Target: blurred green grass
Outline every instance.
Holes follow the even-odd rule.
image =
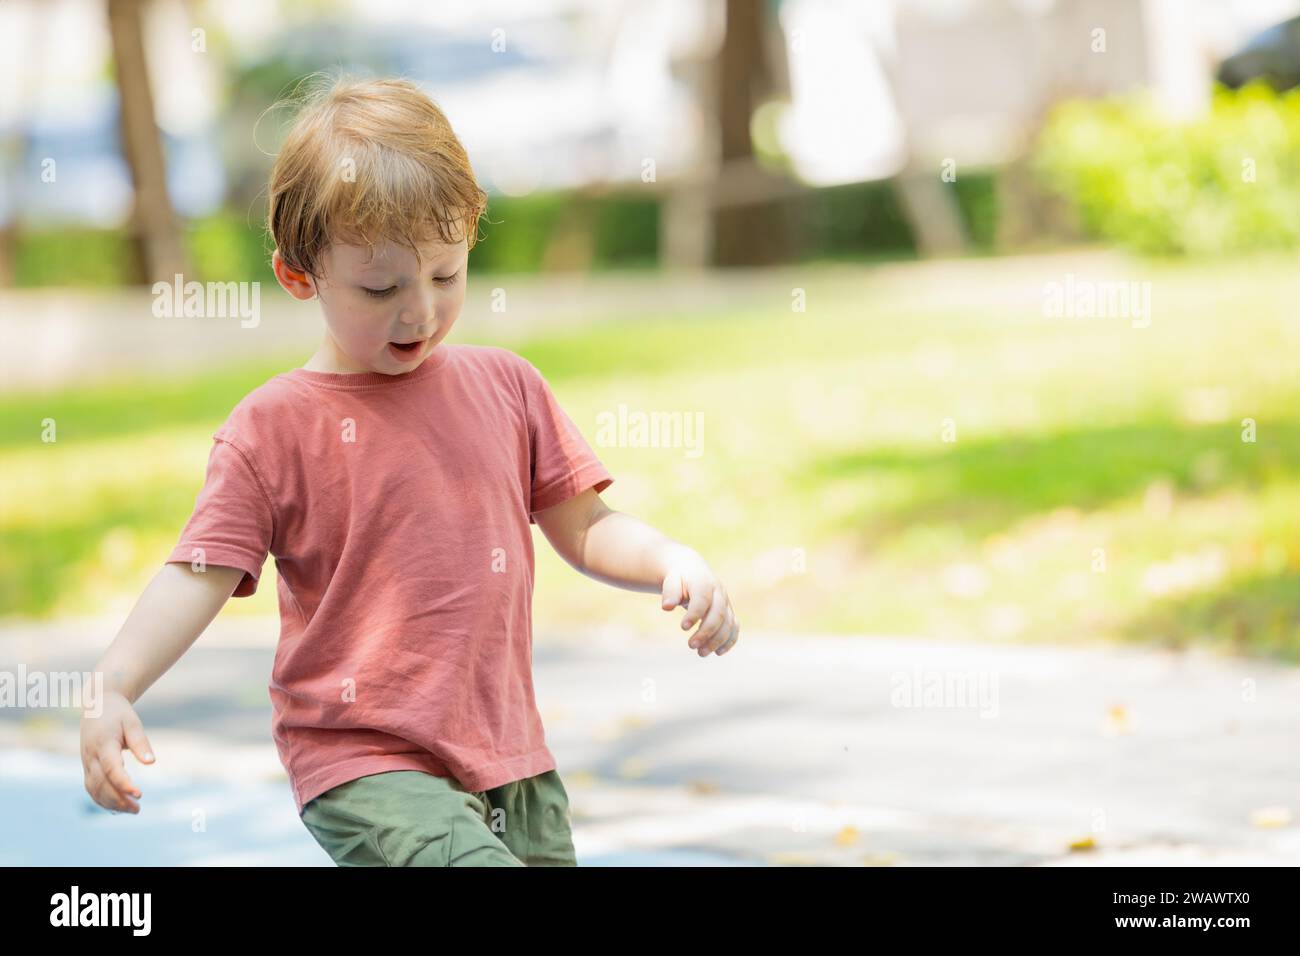
[[[894,265],[873,269],[810,265],[790,270],[790,285],[807,289],[808,310],[792,312],[788,291],[777,288],[769,308],[656,316],[639,288],[641,315],[510,346],[535,363],[616,479],[605,500],[701,550],[727,583],[743,628],[1016,640],[1132,640],[1300,657],[1300,388],[1295,373],[1300,321],[1291,306],[1300,287],[1285,256],[1207,265],[1131,263],[1123,277],[1153,283],[1153,322],[1137,329],[1125,319],[1058,319],[1043,316],[1042,284],[1097,268],[1097,259],[1053,258]],[[212,431],[245,393],[302,356],[192,378],[0,399],[0,610],[7,614],[125,613],[179,534],[201,484]],[[539,632],[619,623],[684,638],[651,597],[608,588],[579,576],[549,550],[539,532],[535,617]],[[703,455],[691,458],[683,448],[602,447],[596,417],[622,404],[634,411],[703,413]],[[258,594],[226,611],[276,613],[271,560]],[[40,420],[58,421],[59,442],[39,442]],[[1240,440],[1247,417],[1257,424],[1255,443]]]

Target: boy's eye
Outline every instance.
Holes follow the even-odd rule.
[[[361,287],[364,292],[371,297],[380,298],[387,298],[395,292],[397,287],[395,285],[384,289],[373,289],[366,287]],[[449,276],[443,277],[433,276],[433,281],[438,284],[446,286],[455,282],[458,279],[459,271]]]

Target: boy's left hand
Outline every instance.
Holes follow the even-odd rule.
[[[662,586],[662,608],[667,611],[684,604],[688,610],[680,626],[687,630],[698,621],[700,626],[687,642],[702,658],[715,651],[719,657],[728,652],[739,638],[739,627],[725,589],[704,560],[694,552],[682,551],[675,554],[668,562]]]

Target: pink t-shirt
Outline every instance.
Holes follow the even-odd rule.
[[[456,779],[466,790],[481,791],[556,768],[537,710],[532,681],[531,599],[534,581],[533,514],[591,488],[602,491],[614,481],[533,365],[505,348],[443,343],[414,370],[402,374],[318,372],[297,368],[275,376],[242,399],[214,435],[204,484],[169,561],[233,567],[246,571],[233,596],[252,595],[268,552],[275,557],[281,630],[270,683],[272,734],[301,812],[312,797],[360,776],[407,768]]]

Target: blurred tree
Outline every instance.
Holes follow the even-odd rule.
[[[0,287],[16,285],[18,271],[16,267],[17,251],[22,241],[22,198],[32,172],[28,169],[32,139],[32,113],[35,109],[40,72],[38,66],[53,37],[50,18],[40,16],[34,3],[16,7],[27,19],[16,31],[25,41],[15,45],[17,61],[9,65],[12,75],[16,76],[20,85],[16,98],[17,103],[27,104],[28,112],[12,125],[9,135],[0,142],[0,147],[4,152],[4,168],[13,179],[6,187],[13,198],[8,217],[0,226]]]
[[[160,132],[156,124],[153,101],[149,83],[141,13],[146,0],[108,0],[107,10],[114,65],[114,74],[119,96],[123,150],[132,176],[134,197],[131,226],[137,257],[133,279],[148,284],[187,271],[181,232],[167,192],[165,164]]]
[[[774,45],[768,42],[769,33],[781,33],[776,14],[779,4],[749,0],[727,0],[725,34],[717,58],[718,94],[713,100],[719,132],[721,169],[714,181],[714,265],[758,265],[793,260],[792,204],[774,201],[782,192],[778,179],[757,164],[750,126],[758,106],[775,95],[789,96],[785,70],[775,65]],[[732,198],[724,193],[723,182],[751,178],[755,187],[749,195]],[[778,48],[784,58],[783,41]]]
[[[703,41],[695,52],[672,63],[673,73],[692,87],[706,121],[694,169],[666,186],[661,221],[661,260],[668,265],[697,268],[712,265],[757,265],[798,259],[796,206],[783,200],[806,192],[808,188],[784,171],[774,171],[759,161],[750,129],[757,109],[769,101],[790,98],[785,38],[778,17],[781,0],[727,0],[717,42]]]

